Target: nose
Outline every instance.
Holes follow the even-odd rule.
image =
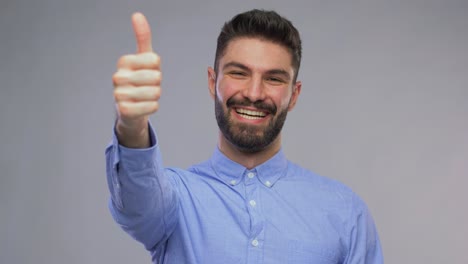
[[[247,84],[247,85],[243,90],[242,95],[246,98],[247,98],[252,102],[263,101],[265,98],[265,88],[261,77],[253,77]]]

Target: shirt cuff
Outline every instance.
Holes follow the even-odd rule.
[[[147,156],[154,156],[152,155],[144,155],[145,154],[152,154],[157,147],[157,136],[151,122],[148,122],[148,127],[150,143],[150,148],[129,148],[124,146],[119,143],[116,131],[116,128],[114,124],[113,130],[113,134],[111,142],[106,149],[106,152],[109,152],[112,148],[112,167],[116,168],[121,159],[121,156],[124,156],[125,158],[134,157],[141,158],[140,155]]]

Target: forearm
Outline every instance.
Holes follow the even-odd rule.
[[[153,144],[150,148],[140,149],[132,149],[119,145],[115,135],[113,144],[106,150],[107,169],[107,176],[111,193],[110,209],[115,221],[121,225],[124,230],[137,240],[141,242],[149,249],[161,241],[165,240],[173,229],[177,220],[177,215],[178,205],[176,192],[174,187],[165,174],[162,164],[158,146],[154,143],[156,139],[152,132],[150,137]]]

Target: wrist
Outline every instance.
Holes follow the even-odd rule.
[[[136,120],[129,121],[118,118],[116,122],[116,134],[120,144],[126,147],[131,148],[146,148],[150,146],[149,134],[148,125],[148,118],[147,117]]]

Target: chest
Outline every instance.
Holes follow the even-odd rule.
[[[202,263],[214,263],[212,259],[217,259],[217,263],[340,263],[345,253],[346,235],[341,213],[322,193],[311,193],[309,189],[298,187],[297,184],[278,183],[270,187],[263,185],[259,182],[253,182],[229,186],[219,182],[192,184],[180,193],[180,216],[179,223],[168,245],[179,245],[185,252],[179,254],[187,254],[187,258],[192,258]],[[172,252],[176,254],[177,250],[173,248]]]

